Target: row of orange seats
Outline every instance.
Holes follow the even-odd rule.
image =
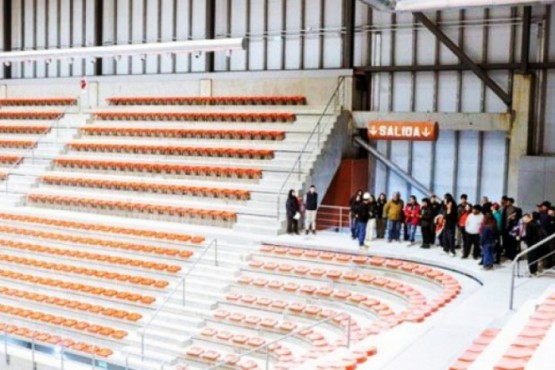
[[[60,167],[83,169],[102,170],[120,171],[142,173],[167,174],[178,175],[229,178],[235,178],[257,180],[262,177],[262,170],[249,168],[221,167],[217,167],[156,163],[135,162],[71,159],[58,158],[54,160],[54,165]]]
[[[104,200],[92,198],[87,198],[64,196],[37,194],[29,194],[26,199],[31,202],[36,203],[55,205],[68,205],[90,209],[98,209],[102,210],[136,212],[143,214],[155,214],[172,216],[214,221],[232,222],[236,221],[237,214],[233,212],[199,209],[186,207],[159,205],[144,203]]]
[[[72,229],[92,231],[134,236],[139,237],[145,237],[164,240],[175,241],[186,243],[200,244],[205,241],[205,236],[192,236],[187,234],[183,234],[145,230],[124,227],[100,225],[82,222],[69,221],[33,216],[29,216],[0,212],[0,219],[15,221],[20,221],[33,224],[46,225]],[[175,255],[179,255],[179,253],[168,253],[169,248],[162,248],[159,252],[159,248],[148,249],[149,252],[162,254]],[[128,249],[123,245],[131,245],[127,243],[106,241],[100,240],[104,243],[117,243],[117,248]],[[189,252],[188,256],[182,258],[188,258],[193,252]],[[144,249],[132,249],[134,250],[147,251]]]
[[[40,343],[44,343],[50,345],[55,345],[67,348],[72,351],[82,352],[88,355],[92,355],[105,358],[110,356],[114,353],[111,349],[86,343],[87,342],[76,342],[70,339],[65,339],[57,335],[52,335],[48,333],[40,331],[29,329],[19,325],[8,324],[0,322],[0,332],[7,333],[11,336],[19,337],[28,340],[33,340]]]
[[[187,259],[193,255],[192,251],[165,247],[156,247],[148,245],[101,239],[69,235],[60,233],[49,232],[8,226],[0,226],[0,232],[6,234],[21,235],[44,239],[80,244],[103,248],[119,249],[129,251],[153,254],[178,258]]]
[[[102,270],[92,269],[65,264],[47,262],[36,259],[20,257],[11,255],[0,254],[0,261],[19,265],[30,266],[42,269],[78,275],[89,276],[114,281],[143,286],[148,286],[160,289],[163,289],[167,287],[169,283],[165,280],[158,280],[139,276],[135,276]]]
[[[270,261],[266,262],[258,260],[250,260],[249,267],[256,269],[262,269],[272,273],[285,274],[294,274],[298,276],[310,276],[311,279],[321,279],[339,281],[343,281],[347,283],[359,283],[372,285],[380,289],[388,290],[394,294],[403,296],[409,303],[409,308],[417,308],[426,304],[426,298],[422,293],[410,286],[387,278],[367,273],[361,274],[351,270],[347,271],[302,265],[298,265],[294,266],[288,263],[278,263]],[[254,285],[266,286],[263,284],[267,280],[263,278],[254,279]]]
[[[46,126],[14,125],[0,125],[0,133],[7,134],[36,134],[36,135],[49,133],[50,127]]]
[[[59,106],[74,105],[77,103],[77,99],[73,98],[11,98],[7,99],[0,99],[0,106]]]
[[[61,112],[15,112],[5,111],[0,113],[0,119],[26,120],[54,120],[60,118],[64,114]]]
[[[245,370],[257,370],[259,367],[256,362],[248,359],[240,359],[239,356],[233,353],[227,354],[223,354],[213,349],[207,349],[197,346],[192,346],[185,349],[185,354],[189,360],[205,363],[212,364],[223,362],[225,363],[227,367],[231,366],[231,368]]]
[[[468,370],[472,365],[475,361],[486,348],[495,338],[499,334],[500,330],[498,329],[493,329],[489,328],[491,329],[486,329],[475,339],[470,347],[466,349],[464,353],[457,358],[456,362],[449,367],[449,370]]]
[[[250,200],[250,191],[244,190],[200,187],[183,185],[163,184],[159,184],[131,181],[92,179],[72,177],[43,176],[40,180],[44,183],[53,185],[94,188],[114,190],[129,191],[145,192],[161,194],[184,195],[199,197],[221,198],[225,199],[246,200]]]
[[[201,130],[187,129],[165,128],[139,128],[117,127],[85,127],[80,130],[84,134],[94,136],[108,136],[131,137],[151,137],[204,139],[247,140],[257,140],[280,141],[284,140],[285,136],[285,131],[269,131],[247,130]],[[2,131],[0,125],[0,133]]]
[[[287,123],[294,122],[296,118],[295,114],[289,113],[211,113],[203,112],[199,113],[185,112],[98,112],[93,114],[93,118],[97,120],[123,120],[127,121],[131,120],[148,121],[187,121],[210,122],[274,122]]]
[[[13,155],[0,155],[0,164],[3,165],[14,165],[14,164],[19,162],[24,157]]]
[[[167,272],[172,274],[181,271],[181,267],[177,265],[171,265],[149,261],[140,260],[102,254],[81,251],[54,247],[49,247],[14,241],[15,240],[0,239],[0,244],[4,247],[20,250],[30,251],[36,253],[56,256],[60,256],[83,260],[94,261],[119,265],[135,267],[150,270]]]
[[[82,143],[69,143],[68,148],[72,150],[79,151],[108,152],[161,155],[197,156],[210,157],[228,157],[250,159],[272,159],[274,155],[274,150],[256,149],[229,148],[195,147],[168,145],[147,145],[125,144]],[[2,143],[0,140],[0,147]]]
[[[6,279],[25,282],[31,284],[35,284],[62,290],[77,292],[102,297],[120,300],[128,302],[132,302],[150,305],[156,301],[155,297],[106,288],[56,279],[33,275],[10,270],[0,269],[0,277]]]
[[[120,340],[125,338],[128,334],[125,330],[119,330],[106,326],[94,324],[90,324],[84,321],[79,321],[54,315],[43,313],[39,311],[24,309],[13,306],[2,304],[0,304],[0,313],[23,318],[27,320],[43,322],[50,325],[63,327],[69,329],[85,332],[95,335]]]
[[[20,140],[0,140],[0,147],[9,148],[28,149],[33,148],[36,146],[36,142],[34,141]]]
[[[66,308],[67,309],[91,313],[121,320],[125,320],[133,322],[140,320],[143,316],[139,313],[129,312],[125,310],[110,308],[98,305],[91,305],[91,304],[75,300],[60,298],[43,294],[35,293],[27,291],[0,286],[0,294],[10,297],[16,297],[17,299]]]
[[[176,97],[116,97],[108,98],[107,101],[113,105],[306,105],[307,103],[305,96],[223,96],[201,97],[188,97],[178,96]]]

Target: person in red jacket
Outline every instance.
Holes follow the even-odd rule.
[[[404,216],[405,226],[408,231],[410,244],[411,246],[415,244],[415,236],[417,228],[420,222],[420,207],[415,196],[411,194],[409,201],[404,210]]]

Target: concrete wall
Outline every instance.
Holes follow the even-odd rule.
[[[535,210],[537,204],[544,200],[548,200],[555,204],[555,157],[526,156],[521,158],[519,176],[518,199],[519,206],[528,211]]]

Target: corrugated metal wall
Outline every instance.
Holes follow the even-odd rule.
[[[103,44],[121,44],[207,38],[209,22],[215,23],[215,38],[247,36],[250,41],[248,50],[227,56],[223,52],[215,55],[213,67],[214,71],[225,71],[342,68],[346,29],[344,7],[348,0],[214,0],[214,12],[210,11],[210,0],[107,0],[102,2]],[[450,191],[459,194],[467,191],[473,200],[483,193],[497,198],[504,190],[507,143],[503,133],[442,132],[438,143],[380,143],[378,147],[417,178],[439,193]],[[387,111],[501,112],[506,109],[502,102],[470,72],[396,72],[392,73],[376,73],[371,76],[369,109]],[[362,3],[356,2],[354,61],[356,66],[374,65],[449,64],[457,63],[458,59],[408,14],[391,14],[375,12]],[[12,50],[95,45],[95,0],[12,0]],[[519,62],[522,9],[516,7],[437,12],[427,14],[453,39],[464,46],[465,51],[475,60],[485,63]],[[112,75],[203,72],[211,69],[205,55],[166,55],[160,56],[111,58],[102,60],[102,75]],[[555,104],[546,104],[547,99],[555,97],[555,70],[538,72],[536,121],[539,127],[535,132],[536,152],[555,153]],[[532,61],[555,61],[555,7],[537,6],[533,8],[532,40],[530,53]],[[24,78],[93,75],[96,69],[93,61],[76,60],[49,63],[20,63],[12,67],[12,78]],[[375,177],[378,190],[403,190],[408,193],[413,190],[380,166]],[[505,89],[510,90],[511,76],[508,71],[491,71],[490,75]]]

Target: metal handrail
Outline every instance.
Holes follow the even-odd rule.
[[[288,334],[268,342],[260,346],[242,353],[238,354],[238,359],[256,352],[260,352],[261,350],[266,349],[265,369],[268,370],[269,368],[269,346],[279,342],[298,335],[305,330],[313,328],[319,326],[335,319],[336,318],[346,314],[342,312],[335,315],[318,321],[308,326],[300,328]],[[352,319],[349,314],[347,319],[346,336],[346,348],[350,348],[351,340],[351,325]],[[210,367],[206,370],[211,370],[216,369],[222,366],[228,366],[228,363],[226,361],[222,361]]]
[[[544,245],[548,242],[555,240],[555,234],[552,234],[535,244],[520,252],[514,259],[511,264],[510,294],[509,301],[509,309],[513,311],[514,305],[514,301],[515,279],[515,269],[516,269],[520,259],[524,256],[528,255],[532,251],[536,250]],[[543,256],[537,260],[531,263],[536,263],[547,257],[553,253],[550,254]]]
[[[33,146],[26,149],[21,153],[20,159],[11,166],[4,172],[5,176],[5,185],[4,192],[8,194],[8,186],[9,178],[12,174],[11,172],[16,168],[27,158],[31,157],[34,163],[35,158],[34,153],[36,148],[43,138],[47,136],[52,130],[59,131],[59,123],[61,119],[65,117],[70,108],[74,107],[74,105],[67,105],[61,112],[59,116],[54,120],[52,125],[39,135]],[[79,97],[76,98],[77,104],[79,104]],[[48,142],[48,144],[59,143],[57,142]],[[29,152],[31,154],[29,157]]]
[[[315,135],[317,135],[317,144],[320,145],[321,135],[321,122],[328,113],[328,111],[339,92],[340,88],[344,86],[345,76],[340,76],[338,83],[327,103],[316,124],[309,135],[296,159],[287,174],[278,193],[277,202],[277,220],[279,221],[281,214],[281,200],[285,187],[293,174],[298,173],[300,179],[302,173],[301,169],[302,157]]]
[[[182,286],[182,302],[183,308],[186,304],[186,280],[199,263],[202,258],[204,257],[208,250],[214,247],[215,251],[214,256],[214,265],[218,267],[218,243],[217,239],[213,239],[203,250],[195,261],[187,271],[180,279],[170,293],[166,297],[162,303],[155,312],[150,318],[144,326],[140,332],[141,342],[141,359],[144,360],[144,350],[146,331],[151,325],[154,320],[158,315],[162,311],[178,289]]]

